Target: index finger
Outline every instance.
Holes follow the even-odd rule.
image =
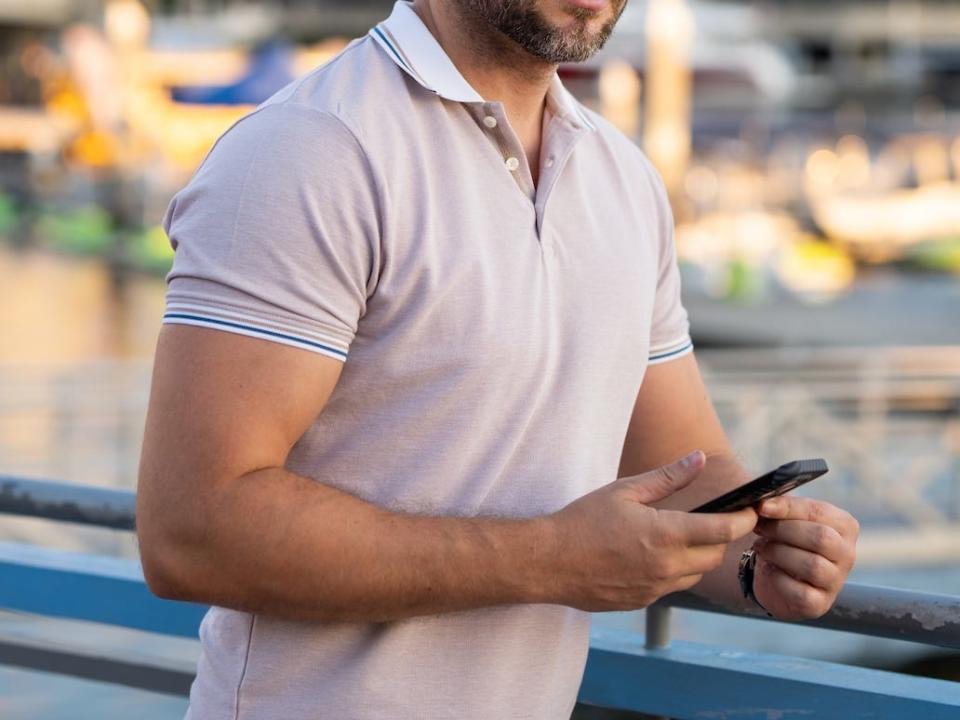
[[[776,520],[802,520],[829,526],[845,537],[856,537],[858,530],[858,525],[855,519],[847,512],[827,502],[798,496],[782,496],[763,501],[759,506],[758,511],[761,517]]]
[[[677,540],[687,546],[728,544],[748,535],[754,528],[758,519],[757,513],[751,508],[745,508],[733,513],[691,513],[675,511],[659,511],[670,516],[670,526],[676,534]]]

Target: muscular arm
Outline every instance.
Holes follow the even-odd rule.
[[[283,469],[288,451],[324,407],[339,377],[341,362],[288,346],[202,328],[169,324],[162,329],[158,345],[139,479],[137,514],[141,555],[148,586],[159,595],[297,619],[378,621],[506,603],[541,601],[547,584],[549,559],[539,560],[550,531],[542,520],[507,521],[417,517],[390,513],[349,495]]]
[[[626,438],[619,470],[619,477],[634,475],[660,465],[668,458],[677,457],[697,447],[707,454],[707,463],[694,482],[655,506],[669,509],[688,510],[748,481],[750,477],[736,459],[705,387],[694,354],[689,354],[673,361],[650,366],[638,395]],[[736,568],[740,553],[749,547],[756,536],[750,535],[736,543],[730,544],[720,567],[704,575],[703,579],[693,590],[717,602],[734,607],[752,608],[739,591]]]
[[[650,507],[687,485],[702,468],[702,453],[599,488],[549,516],[519,520],[420,517],[388,512],[350,495],[283,469],[287,453],[329,399],[342,368],[337,361],[282,345],[203,328],[166,325],[159,340],[140,474],[137,513],[141,555],[147,583],[159,595],[301,620],[382,621],[510,603],[553,603],[589,610],[626,610],[644,607],[664,594],[691,587],[721,562],[727,544],[750,533],[757,519],[753,512],[699,516]]]

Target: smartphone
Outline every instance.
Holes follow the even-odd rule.
[[[828,472],[828,466],[823,458],[791,461],[753,480],[692,510],[695,513],[710,513],[733,512],[756,504],[763,500],[781,495]]]

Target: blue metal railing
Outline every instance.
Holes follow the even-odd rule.
[[[735,718],[742,720],[802,717],[807,718],[957,720],[960,716],[960,683],[798,658],[754,653],[682,642],[669,643],[668,605],[725,613],[689,593],[670,597],[648,610],[648,636],[597,629],[592,632],[589,655],[579,697],[582,704],[680,718]],[[94,622],[180,637],[196,637],[204,606],[158,599],[147,590],[137,562],[12,543],[0,543],[0,608],[51,617]],[[809,625],[924,642],[960,650],[960,598],[848,584],[830,615]],[[192,678],[192,668],[150,665],[95,656],[82,648],[50,648],[0,638],[0,663],[56,672],[185,696]],[[0,511],[125,528],[132,527],[134,498],[131,492],[107,491],[107,496],[94,489],[0,477]]]

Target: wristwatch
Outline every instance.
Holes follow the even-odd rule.
[[[749,598],[754,604],[766,613],[769,618],[774,616],[760,603],[755,594],[753,586],[757,555],[756,550],[750,549],[742,553],[738,565],[738,578],[741,590],[745,598]]]

